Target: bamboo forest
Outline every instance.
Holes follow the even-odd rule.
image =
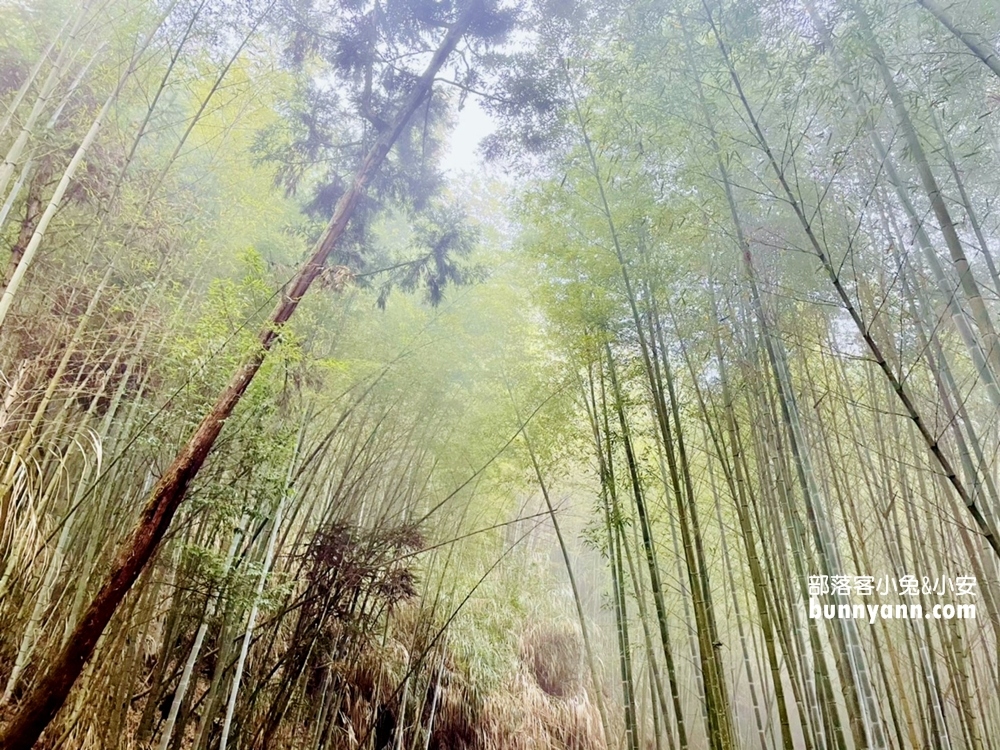
[[[0,750],[1000,750],[1000,4],[995,0],[0,0]]]

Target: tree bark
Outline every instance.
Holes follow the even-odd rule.
[[[425,100],[431,89],[436,75],[451,54],[482,5],[482,0],[473,0],[449,30],[390,127],[381,134],[355,174],[351,187],[341,198],[327,227],[306,263],[299,270],[258,335],[259,347],[237,370],[212,407],[154,488],[134,530],[115,560],[107,577],[62,651],[39,671],[42,675],[20,704],[19,709],[0,738],[0,745],[7,750],[28,750],[57,713],[94,650],[98,640],[126,594],[155,553],[185,495],[187,488],[202,466],[222,429],[277,340],[281,326],[289,320],[312,283],[322,271],[327,259],[348,226],[359,200],[413,114]]]

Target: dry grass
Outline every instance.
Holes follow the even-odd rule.
[[[537,684],[548,695],[556,697],[565,697],[577,694],[582,688],[583,666],[583,648],[581,638],[577,630],[570,625],[544,625],[534,627],[524,635],[521,645],[521,658]]]
[[[585,691],[566,697],[554,697],[540,688],[533,678],[526,671],[517,675],[505,689],[486,699],[480,724],[481,730],[482,748],[514,750],[599,750],[605,747],[599,713]]]
[[[519,669],[505,680],[500,688],[486,695],[481,695],[451,653],[445,654],[429,750],[604,750],[605,746],[599,714],[585,687],[582,643],[578,631],[566,624],[544,624],[530,628],[521,640]],[[354,694],[365,706],[355,706],[356,719],[371,722],[378,707],[391,698],[391,692],[405,669],[400,659],[405,657],[401,649],[387,649],[377,654],[369,652],[350,679],[358,686]],[[427,702],[420,720],[425,727],[429,718],[437,669],[430,668],[423,675],[429,680]],[[409,735],[403,746],[423,748],[423,734],[415,743]],[[417,641],[421,640],[419,622],[404,624],[417,631]],[[441,664],[440,657],[431,655],[426,662],[431,665]],[[387,687],[369,694],[375,681]],[[371,663],[371,659],[382,660],[380,664]]]
[[[488,694],[482,695],[471,682],[465,669],[447,649],[442,662],[440,644],[432,650],[409,693],[403,749],[424,750],[439,666],[443,664],[429,745],[429,750],[606,750],[599,714],[585,686],[581,638],[571,625],[545,624],[530,628],[521,640],[519,668]],[[400,694],[397,690],[407,672],[407,654],[398,641],[391,640],[383,647],[371,640],[354,656],[328,665],[338,695],[337,716],[327,736],[328,746],[353,750],[361,747],[370,750],[386,740],[385,732],[368,731],[388,718],[390,735],[399,720]],[[301,747],[311,732],[306,726],[286,721],[272,738],[275,747],[288,750]],[[403,615],[395,636],[413,635],[411,646],[427,646],[426,626],[413,612]],[[125,735],[119,738],[118,750],[138,750],[145,745],[136,739],[141,703],[129,707]],[[83,721],[62,746],[98,750],[93,728]],[[181,748],[190,748],[196,732],[196,721],[187,725]],[[207,687],[201,680],[195,691],[200,695]],[[427,696],[421,710],[417,695]]]

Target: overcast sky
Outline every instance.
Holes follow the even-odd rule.
[[[494,130],[494,124],[491,118],[479,105],[478,97],[468,96],[462,110],[458,113],[456,125],[451,135],[451,141],[444,155],[443,164],[444,168],[453,173],[468,170],[482,170],[482,160],[477,151],[480,141]]]

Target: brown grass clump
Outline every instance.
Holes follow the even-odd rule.
[[[604,750],[605,746],[599,713],[585,690],[564,698],[554,697],[542,690],[530,674],[520,673],[505,689],[490,696],[485,702],[480,723],[481,748],[512,750]]]
[[[583,663],[583,651],[581,639],[577,631],[569,625],[556,626],[548,625],[530,629],[521,641],[521,658],[537,684],[548,695],[561,698],[577,694],[582,689]]]
[[[371,732],[375,738],[379,736],[378,726],[389,720],[394,727],[396,706],[393,693],[402,676],[404,666],[395,649],[379,647],[371,642],[368,646],[350,658],[338,661],[330,665],[333,680],[331,686],[338,696],[333,731],[338,747],[357,747],[360,739]]]
[[[482,715],[481,701],[465,679],[447,669],[447,679],[441,680],[429,750],[477,750],[484,747],[480,741]],[[429,691],[429,700],[425,708],[426,714],[433,699],[433,692]]]
[[[513,750],[606,750],[599,712],[585,687],[583,663],[583,647],[580,635],[572,625],[547,623],[529,629],[521,641],[521,668],[504,687],[485,698],[478,724],[481,748]]]

